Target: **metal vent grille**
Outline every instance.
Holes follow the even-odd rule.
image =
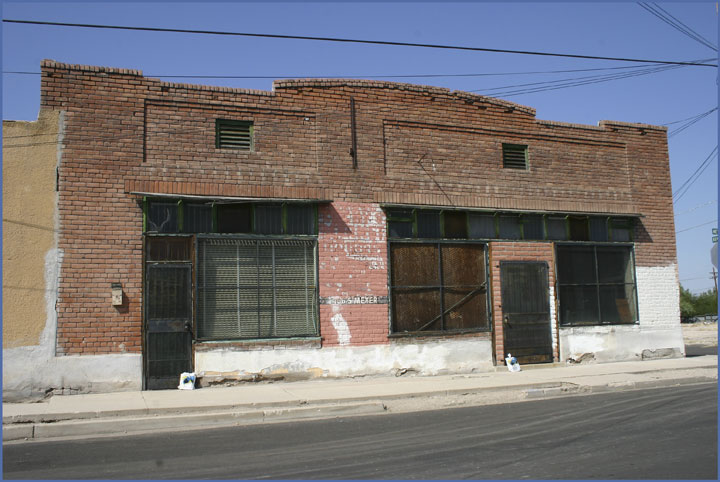
[[[527,146],[523,145],[502,144],[503,154],[503,167],[513,169],[527,169]]]
[[[246,121],[239,121],[218,119],[216,122],[216,148],[226,148],[244,150],[253,150],[253,126],[252,122]]]

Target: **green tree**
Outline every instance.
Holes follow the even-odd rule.
[[[680,285],[680,307],[682,320],[686,320],[693,317],[697,316],[714,314],[715,316],[718,312],[718,298],[717,293],[713,290],[709,290],[698,295],[695,295]]]

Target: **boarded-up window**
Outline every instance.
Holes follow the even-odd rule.
[[[317,319],[316,240],[263,240],[205,237],[198,237],[197,302],[198,337],[205,340],[292,337],[317,335]]]
[[[449,332],[464,330],[485,330],[489,328],[487,310],[485,244],[407,243],[392,243],[390,247],[391,267],[392,332],[399,333]]]

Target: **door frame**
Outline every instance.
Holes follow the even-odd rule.
[[[195,355],[196,325],[195,307],[196,263],[195,247],[196,243],[194,235],[167,233],[156,233],[158,234],[143,235],[142,246],[142,324],[141,329],[142,351],[142,385],[142,390],[152,390],[156,388],[148,388],[149,369],[148,364],[150,360],[148,353],[149,348],[148,343],[148,309],[149,305],[147,279],[150,264],[164,264],[189,265],[190,271],[190,284],[189,288],[190,304],[190,313],[189,317],[190,327],[190,372],[195,370]],[[188,240],[189,246],[189,259],[180,261],[170,261],[160,262],[148,260],[147,246],[149,240],[155,238],[184,238]]]
[[[550,297],[550,267],[548,262],[543,260],[513,260],[503,261],[499,261],[499,268],[501,303],[500,322],[503,328],[502,332],[503,352],[503,360],[498,360],[499,364],[504,361],[504,357],[509,351],[507,343],[506,314],[505,310],[506,302],[506,295],[503,289],[504,273],[503,267],[509,265],[540,265],[544,271],[544,275],[542,279],[544,285],[543,296],[547,311],[547,336],[549,352],[549,360],[542,362],[533,362],[536,363],[554,363],[553,330],[552,307]],[[530,355],[533,356],[541,356],[539,355]]]

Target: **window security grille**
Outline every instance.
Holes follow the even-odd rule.
[[[503,167],[513,169],[527,169],[527,146],[522,145],[502,144],[503,156]]]
[[[252,151],[254,149],[253,130],[253,123],[248,121],[239,121],[218,119],[216,122],[216,147],[243,150],[248,150]]]
[[[312,336],[317,334],[316,260],[315,253],[316,240],[264,240],[198,237],[197,301],[198,338],[206,340],[250,339],[304,336]]]

